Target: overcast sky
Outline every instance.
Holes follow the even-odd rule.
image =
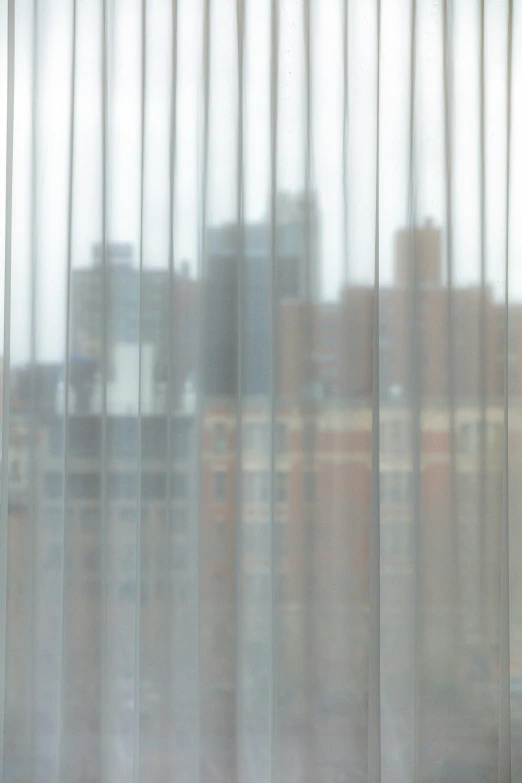
[[[65,299],[72,0],[39,0],[37,100],[32,97],[32,0],[17,0],[12,358],[17,362],[28,356],[29,268],[32,235],[36,242],[38,265],[38,355],[46,360],[63,356]],[[318,194],[322,230],[321,261],[323,296],[333,298],[347,272],[351,281],[372,281],[374,255],[376,92],[376,3],[371,0],[350,0],[348,47],[349,54],[348,259],[343,258],[342,158],[343,60],[342,0],[312,0],[312,183]],[[141,0],[109,0],[108,241],[129,241],[138,247],[140,219]],[[478,280],[480,228],[479,131],[479,0],[459,0],[454,4],[453,183],[456,278],[461,282]],[[410,0],[388,0],[382,3],[381,55],[380,198],[380,240],[383,283],[392,279],[393,233],[407,222],[409,135]],[[83,0],[78,11],[73,218],[73,266],[91,264],[91,246],[101,238],[101,114],[100,1]],[[187,258],[196,273],[200,238],[202,142],[202,0],[178,0],[178,99],[175,240],[176,264]],[[170,0],[148,0],[145,165],[144,265],[167,265],[171,33]],[[441,4],[432,0],[418,0],[416,95],[416,209],[419,223],[429,216],[444,229],[445,203]],[[234,0],[213,0],[208,201],[208,221],[215,224],[234,217],[236,192],[237,66]],[[486,42],[488,275],[500,293],[503,282],[505,206],[507,0],[488,0]],[[263,219],[269,200],[269,107],[270,33],[269,0],[246,0],[245,145],[245,194],[247,219]],[[302,0],[280,0],[280,35],[278,177],[281,190],[299,191],[304,186],[305,94]],[[512,207],[515,218],[522,206],[522,13],[515,2],[512,149]],[[0,137],[6,139],[6,0],[2,0],[0,23]],[[520,221],[512,220],[512,291],[522,293]],[[34,162],[36,175],[35,220],[31,218],[32,112],[37,136]],[[0,231],[3,249],[5,188],[0,195]],[[1,179],[5,177],[5,153],[1,153]]]

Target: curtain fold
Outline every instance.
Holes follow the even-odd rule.
[[[4,0],[0,5],[0,84],[2,295],[0,550],[0,781],[264,783],[400,783],[517,780],[522,772],[522,548],[519,479],[522,451],[522,246],[517,216],[522,204],[522,15],[514,0],[387,0]]]
[[[2,396],[2,487],[6,486],[8,479],[8,465],[10,422],[10,390],[4,378],[9,378],[11,359],[11,284],[13,245],[12,241],[13,185],[14,172],[13,161],[14,135],[14,121],[13,117],[15,84],[14,75],[15,59],[14,36],[15,23],[14,8],[9,7],[7,17],[7,64],[6,97],[7,112],[6,125],[5,202],[4,255],[4,282],[3,365],[4,369]],[[8,563],[7,547],[3,544],[0,565],[0,606],[0,620],[3,629],[7,628]],[[3,541],[7,542],[8,532],[8,500],[6,492],[2,492],[0,499],[0,520]],[[0,690],[2,725],[6,719],[6,665],[0,671]],[[7,644],[6,632],[2,636],[0,653],[2,661],[6,660]],[[0,760],[3,765],[5,754],[4,731],[0,735]]]

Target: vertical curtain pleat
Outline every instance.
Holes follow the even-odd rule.
[[[342,80],[343,88],[343,133],[342,166],[343,206],[343,256],[345,268],[345,280],[348,281],[349,277],[349,262],[348,239],[349,234],[348,213],[349,186],[348,169],[349,131],[349,69],[350,65],[349,52],[349,5],[348,0],[344,0],[342,7],[342,40],[343,62],[343,76]]]
[[[15,3],[10,1],[7,6],[7,86],[6,95],[7,105],[5,187],[5,241],[4,248],[3,345],[2,420],[2,452],[0,511],[0,525],[2,546],[0,552],[0,735],[0,770],[3,769],[5,758],[6,672],[7,633],[8,563],[9,499],[8,495],[10,424],[10,369],[11,347],[11,288],[12,254],[13,188],[14,166],[13,150],[14,146],[15,78]]]
[[[199,441],[195,444],[199,460],[197,504],[199,508],[193,521],[194,526],[198,528],[196,563],[196,577],[197,585],[195,599],[199,604],[198,611],[198,669],[197,676],[199,685],[196,705],[198,726],[197,739],[194,749],[197,758],[196,765],[198,779],[202,778],[206,768],[214,769],[215,764],[211,757],[212,751],[207,743],[205,721],[207,717],[205,707],[210,690],[209,684],[212,680],[212,674],[204,671],[204,661],[206,657],[208,643],[204,633],[211,609],[205,599],[205,586],[203,582],[202,565],[204,561],[204,537],[199,525],[202,506],[205,468],[202,457],[205,436],[204,425],[205,395],[201,382],[205,374],[204,338],[206,329],[210,327],[206,307],[208,295],[207,280],[208,274],[207,255],[208,204],[209,152],[210,116],[211,60],[213,50],[213,44],[211,23],[214,6],[213,0],[203,0],[202,41],[202,63],[203,67],[202,84],[203,102],[201,150],[202,160],[199,207],[200,205],[200,278],[203,282],[200,316],[203,321],[203,326],[198,333],[198,371],[197,380],[200,385],[197,394],[197,421],[196,425]]]
[[[479,511],[480,541],[479,545],[481,569],[480,602],[484,627],[488,626],[491,621],[488,611],[487,558],[486,552],[488,519],[487,510],[488,495],[487,488],[488,467],[487,462],[487,420],[489,381],[488,374],[488,318],[486,297],[487,277],[487,262],[486,189],[486,154],[485,119],[485,3],[481,1],[480,5],[479,40],[479,148],[480,216],[480,293],[479,316],[479,387],[478,392],[480,412],[480,456],[479,479]]]
[[[380,783],[381,777],[381,608],[380,571],[381,567],[380,522],[380,347],[379,337],[380,333],[380,177],[380,95],[381,73],[381,2],[377,0],[376,7],[376,94],[375,199],[375,247],[372,361],[372,413],[371,436],[371,469],[372,473],[371,496],[369,618],[368,715],[368,780],[374,783]]]
[[[316,293],[313,287],[319,284],[311,270],[316,268],[312,263],[311,231],[309,207],[311,195],[313,172],[313,147],[314,135],[313,114],[315,87],[313,70],[314,50],[311,29],[312,17],[311,0],[303,0],[301,8],[303,44],[303,100],[304,104],[303,119],[303,163],[304,171],[303,194],[304,201],[303,252],[304,292],[303,315],[300,325],[305,346],[304,367],[304,388],[301,392],[301,414],[304,427],[311,426],[314,419],[314,403],[311,391],[312,380],[314,315],[310,305]],[[304,564],[304,616],[305,630],[303,640],[303,651],[305,662],[303,689],[304,700],[305,744],[303,750],[303,760],[306,778],[312,779],[317,773],[317,760],[320,730],[316,724],[317,696],[321,678],[315,667],[319,648],[317,636],[318,620],[318,605],[317,544],[314,509],[305,511],[303,520]],[[311,475],[315,476],[315,444],[307,444],[304,448],[304,457],[311,471]]]
[[[143,348],[143,320],[144,302],[143,277],[145,237],[145,172],[147,85],[147,0],[142,0],[141,7],[141,135],[140,158],[140,225],[139,236],[138,347],[138,372],[137,453],[136,457],[137,469],[135,563],[136,561],[135,586],[135,605],[133,711],[133,782],[138,783],[141,779],[141,758],[140,747],[141,725],[141,616],[142,584],[142,487],[143,483],[142,468],[142,443],[143,433],[142,410],[142,392],[143,370],[142,364]]]
[[[509,428],[510,416],[510,392],[509,388],[510,378],[510,286],[511,170],[512,79],[513,57],[513,1],[509,0],[508,5],[507,30],[507,87],[506,110],[506,167],[505,171],[506,183],[505,212],[506,217],[505,234],[504,360],[504,431],[502,523],[500,543],[500,628],[499,651],[500,660],[499,683],[499,724],[498,777],[499,783],[511,783],[512,775],[510,668],[511,654],[510,634],[509,567],[510,563],[509,550],[509,500],[510,478],[509,474],[510,454],[510,432]]]
[[[270,67],[269,80],[270,120],[269,143],[269,206],[270,320],[270,430],[271,503],[270,512],[270,569],[269,660],[268,664],[270,693],[269,698],[268,734],[269,752],[267,768],[269,779],[274,781],[280,779],[279,766],[282,755],[279,742],[278,699],[280,676],[279,670],[280,630],[281,618],[279,608],[279,601],[277,577],[280,557],[277,514],[276,513],[276,429],[278,418],[278,374],[279,352],[278,325],[278,302],[277,227],[278,223],[277,202],[279,148],[278,144],[280,36],[279,32],[280,18],[279,3],[275,0],[270,1]]]
[[[63,510],[61,551],[62,551],[61,605],[60,612],[61,621],[60,636],[58,702],[59,707],[57,747],[56,751],[57,767],[56,777],[59,782],[67,778],[67,774],[64,770],[64,751],[67,716],[68,676],[70,669],[70,656],[68,648],[68,634],[67,619],[71,612],[71,586],[70,573],[67,565],[71,557],[69,514],[69,433],[68,426],[70,414],[69,398],[70,388],[70,362],[71,346],[70,333],[71,311],[71,281],[73,252],[74,214],[75,131],[76,91],[76,48],[77,26],[77,5],[75,0],[72,11],[71,26],[71,66],[69,148],[67,198],[67,252],[65,275],[66,304],[65,309],[65,360],[63,414]]]
[[[244,651],[244,635],[243,614],[244,610],[242,585],[244,552],[243,547],[243,459],[242,454],[243,436],[243,381],[244,367],[243,363],[244,305],[244,132],[244,83],[245,9],[243,0],[236,1],[237,68],[237,127],[236,172],[236,202],[237,248],[236,253],[237,277],[236,321],[238,326],[237,343],[237,384],[235,420],[236,442],[235,465],[235,505],[236,513],[234,535],[235,559],[235,625],[236,633],[235,648],[236,712],[235,716],[236,726],[235,770],[237,779],[249,779],[249,731],[245,729],[243,719],[245,712],[244,707],[243,674],[246,668],[246,651]]]
[[[446,0],[443,5],[443,75],[444,97],[445,204],[447,288],[447,349],[450,461],[450,490],[449,505],[452,522],[452,535],[451,558],[449,570],[452,580],[451,589],[458,606],[461,600],[458,588],[457,576],[458,572],[457,547],[456,543],[459,539],[460,523],[457,493],[456,462],[456,375],[455,348],[456,331],[455,324],[453,242],[453,168],[452,164],[453,142],[453,119],[452,108],[454,91],[453,86],[453,54],[451,6]],[[450,644],[455,644],[456,640],[451,636],[456,636],[457,630],[454,618],[452,618],[452,627],[450,631]]]
[[[38,434],[37,393],[37,305],[39,293],[38,286],[38,222],[37,218],[39,185],[38,181],[39,165],[37,134],[39,115],[39,13],[39,0],[34,0],[33,6],[31,99],[32,103],[31,134],[31,229],[30,292],[30,311],[29,315],[30,329],[29,363],[30,371],[29,410],[29,467],[28,476],[30,485],[35,487],[38,475],[38,458],[37,454]],[[23,767],[26,777],[30,779],[34,778],[35,734],[35,639],[36,635],[35,622],[35,605],[36,539],[38,508],[36,493],[30,492],[28,500],[27,540],[27,594],[28,598],[27,615],[26,683],[25,722],[26,740],[23,747],[24,762]]]
[[[100,696],[100,733],[101,743],[100,776],[103,783],[109,779],[109,702],[108,661],[108,633],[109,619],[108,600],[109,546],[107,484],[108,455],[107,442],[107,382],[108,360],[108,319],[107,315],[109,298],[107,266],[108,228],[108,104],[108,48],[109,44],[107,0],[102,1],[100,27],[101,97],[101,282],[100,367],[101,421],[100,466],[100,555],[101,559],[100,634],[101,638],[100,657],[100,677],[101,681]]]
[[[175,371],[174,366],[174,311],[176,296],[174,268],[175,251],[174,228],[177,126],[178,56],[178,0],[173,0],[171,8],[171,75],[170,98],[169,139],[168,240],[168,320],[166,409],[167,421],[167,473],[166,482],[164,547],[166,556],[167,582],[165,601],[165,620],[167,627],[167,639],[165,655],[165,688],[166,694],[164,742],[173,748],[173,753],[167,764],[167,775],[174,776],[176,767],[174,757],[179,756],[178,743],[176,733],[178,718],[174,696],[176,679],[175,666],[177,649],[176,644],[177,613],[174,608],[175,587],[173,573],[174,558],[173,553],[173,536],[175,528],[173,516],[173,483],[171,466],[173,465],[173,420]]]
[[[409,125],[408,217],[409,237],[409,288],[411,323],[410,358],[411,439],[412,475],[411,498],[412,541],[413,547],[413,638],[412,642],[413,666],[412,691],[413,724],[412,741],[412,780],[418,779],[421,770],[420,747],[423,740],[421,707],[422,673],[423,607],[423,588],[421,572],[421,561],[423,550],[422,523],[422,484],[423,480],[421,420],[422,410],[422,384],[421,367],[423,346],[420,328],[423,294],[420,288],[418,264],[418,250],[415,231],[417,220],[417,156],[416,152],[417,138],[416,112],[417,68],[417,0],[412,0],[410,12]]]

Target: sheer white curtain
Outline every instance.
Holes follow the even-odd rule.
[[[199,783],[436,783],[516,781],[522,778],[522,235],[522,7],[510,0],[4,0],[0,4],[0,138],[3,319],[0,535],[0,775],[7,782]]]

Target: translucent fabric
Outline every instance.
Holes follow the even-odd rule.
[[[0,554],[0,780],[4,783],[474,783],[522,781],[522,173],[522,5],[514,0],[0,0],[0,211],[2,327]]]

